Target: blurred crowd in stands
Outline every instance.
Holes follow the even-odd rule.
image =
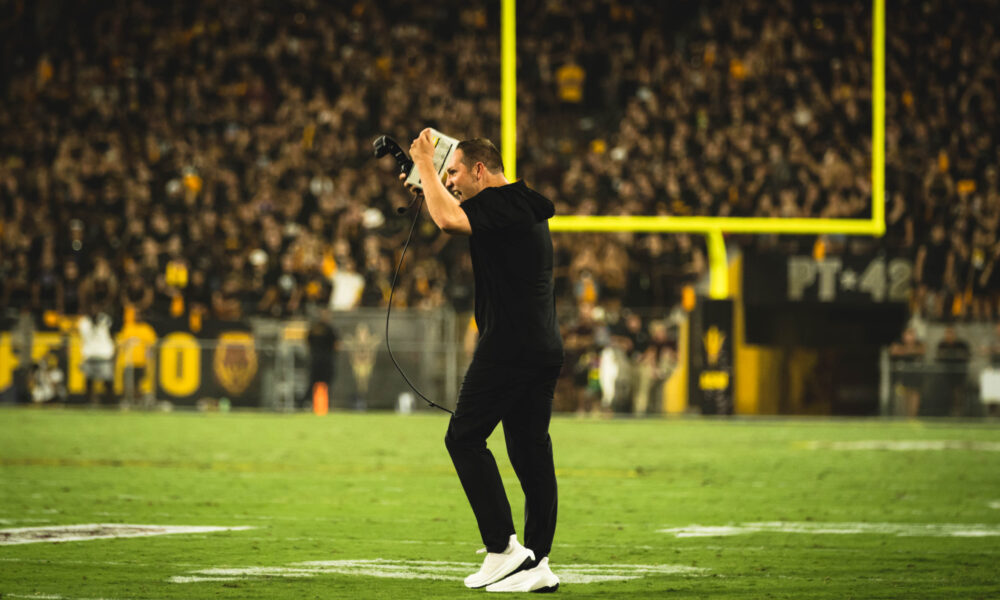
[[[494,4],[397,0],[332,2],[318,0],[76,3],[15,2],[1,17],[0,188],[0,302],[5,311],[37,315],[97,313],[228,319],[307,316],[316,308],[382,307],[410,220],[395,211],[409,201],[391,161],[372,158],[371,140],[388,133],[404,144],[427,124],[459,137],[500,137],[499,12]],[[660,3],[617,0],[541,0],[518,3],[518,176],[554,200],[559,214],[628,214],[864,218],[871,214],[871,4],[864,1],[725,0]],[[995,27],[1000,1],[888,2],[886,109],[887,236],[873,244],[916,260],[913,311],[929,318],[996,317],[1000,288],[1000,205],[998,119],[1000,40]],[[622,308],[670,307],[707,272],[703,241],[698,236],[642,234],[555,235],[558,291],[571,353],[595,351],[593,315],[623,315]],[[463,315],[471,311],[473,286],[465,242],[442,234],[425,218],[418,224],[393,305],[429,308],[450,304]],[[733,241],[810,252],[816,239],[763,238]],[[819,239],[830,251],[847,250],[845,238]],[[666,325],[639,323],[647,337]]]

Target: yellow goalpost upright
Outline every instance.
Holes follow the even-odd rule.
[[[550,221],[550,230],[558,232],[652,232],[697,233],[706,235],[710,272],[710,298],[726,298],[729,294],[725,245],[722,233],[768,234],[835,234],[881,236],[885,231],[885,191],[884,186],[885,162],[885,0],[873,0],[872,35],[872,152],[871,172],[872,206],[870,219],[840,219],[654,216],[555,216]],[[507,178],[512,181],[516,178],[516,0],[501,0],[501,139],[503,159]]]
[[[871,104],[872,108],[871,215],[868,219],[773,218],[654,216],[555,216],[550,221],[550,231],[571,233],[598,232],[625,232],[695,233],[705,235],[710,275],[709,297],[713,299],[730,298],[729,268],[723,233],[757,234],[793,234],[882,236],[885,232],[885,0],[872,0],[872,75]],[[501,0],[501,151],[508,180],[515,181],[517,162],[516,137],[516,34],[516,0]],[[750,377],[738,377],[735,382],[734,395],[736,411],[746,413],[767,412],[765,393],[759,382]],[[751,372],[761,374],[773,369],[774,361],[767,351],[743,349],[741,329],[734,320],[736,359]],[[665,413],[684,412],[687,404],[687,368],[680,368],[668,383],[664,405]],[[687,342],[688,328],[683,326],[678,347],[683,348]],[[742,311],[736,306],[737,319],[742,321]]]

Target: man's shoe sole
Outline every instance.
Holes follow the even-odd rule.
[[[486,592],[503,593],[548,593],[555,592],[559,587],[560,582],[556,576],[549,571],[546,575],[532,575],[529,568],[528,572],[520,571],[516,571],[505,578],[486,587]],[[544,585],[535,589],[530,589],[534,585],[549,583],[549,585]]]
[[[466,581],[465,586],[471,589],[481,589],[506,578],[527,568],[527,566],[534,562],[534,556],[530,554],[515,568],[508,572],[499,571],[499,572],[491,576],[490,580],[486,581],[485,583],[474,585],[470,585]]]
[[[487,590],[488,592],[499,593],[551,593],[555,592],[559,589],[560,585],[559,583],[553,584],[555,585],[540,588],[535,590],[522,591],[520,590]]]

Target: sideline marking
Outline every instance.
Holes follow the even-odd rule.
[[[11,545],[46,542],[88,541],[99,539],[142,537],[176,534],[206,533],[224,531],[240,531],[254,528],[247,526],[233,527],[211,526],[179,526],[116,524],[86,524],[0,529],[0,545]]]
[[[917,451],[966,450],[1000,452],[1000,442],[994,442],[959,440],[863,440],[859,441],[808,441],[797,444],[806,449],[815,450],[819,449],[848,451],[855,450]]]
[[[1000,509],[1000,501],[992,501],[987,505],[992,509]]]
[[[686,527],[659,529],[660,533],[671,534],[678,538],[699,537],[716,537],[758,533],[832,534],[838,535],[861,534],[872,534],[891,535],[899,537],[989,537],[1000,536],[1000,526],[980,524],[917,524],[895,523],[853,523],[787,522],[758,522],[721,526],[711,526],[691,525]]]
[[[190,583],[236,581],[248,578],[281,577],[296,578],[326,575],[342,575],[400,579],[460,580],[479,567],[478,563],[439,561],[369,559],[365,560],[343,560],[303,562],[281,567],[212,568],[195,571],[190,575],[170,577],[168,581],[174,583]],[[556,567],[555,571],[564,584],[584,584],[615,581],[624,581],[657,575],[674,575],[697,576],[704,575],[709,569],[683,565],[582,564]]]

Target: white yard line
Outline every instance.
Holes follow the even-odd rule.
[[[130,600],[125,598],[107,598],[103,597],[97,598],[85,598],[48,594],[26,594],[6,593],[1,597],[6,598],[15,598],[33,600]]]
[[[197,526],[145,525],[125,524],[96,524],[86,524],[0,529],[0,545],[12,545],[47,542],[87,541],[101,539],[144,537],[164,535],[208,533],[224,531],[238,531],[250,529],[253,527]]]
[[[956,440],[860,440],[858,441],[808,441],[797,444],[807,449],[816,450],[861,451],[867,450],[886,451],[932,451],[955,450],[1000,452],[1000,442]]]
[[[180,569],[189,568],[197,568],[204,565],[192,563],[159,561],[152,563],[113,561],[66,560],[58,559],[42,558],[0,557],[0,563],[26,563],[30,564],[34,563],[42,565],[84,565],[94,567],[127,567],[131,568],[140,567],[153,567],[157,568],[168,566]]]
[[[456,581],[475,571],[480,564],[469,562],[366,559],[360,560],[311,561],[282,566],[267,567],[255,566],[236,568],[212,568],[196,571],[188,575],[170,577],[169,581],[175,583],[189,583],[235,581],[251,578],[285,577],[292,578],[339,575],[399,579]],[[584,584],[614,581],[623,581],[658,575],[700,576],[707,573],[707,569],[684,565],[581,564],[577,565],[554,565],[553,570],[565,584]]]
[[[983,524],[918,524],[896,523],[855,523],[849,522],[837,523],[801,522],[757,522],[718,526],[691,525],[684,527],[660,529],[661,533],[671,534],[678,538],[703,537],[718,537],[757,533],[777,533],[818,535],[823,534],[845,535],[854,534],[865,534],[888,535],[900,537],[954,537],[975,538],[1000,536],[1000,526]]]
[[[10,525],[30,523],[51,523],[51,519],[31,518],[14,518],[10,519],[6,518],[0,518],[0,525]]]

